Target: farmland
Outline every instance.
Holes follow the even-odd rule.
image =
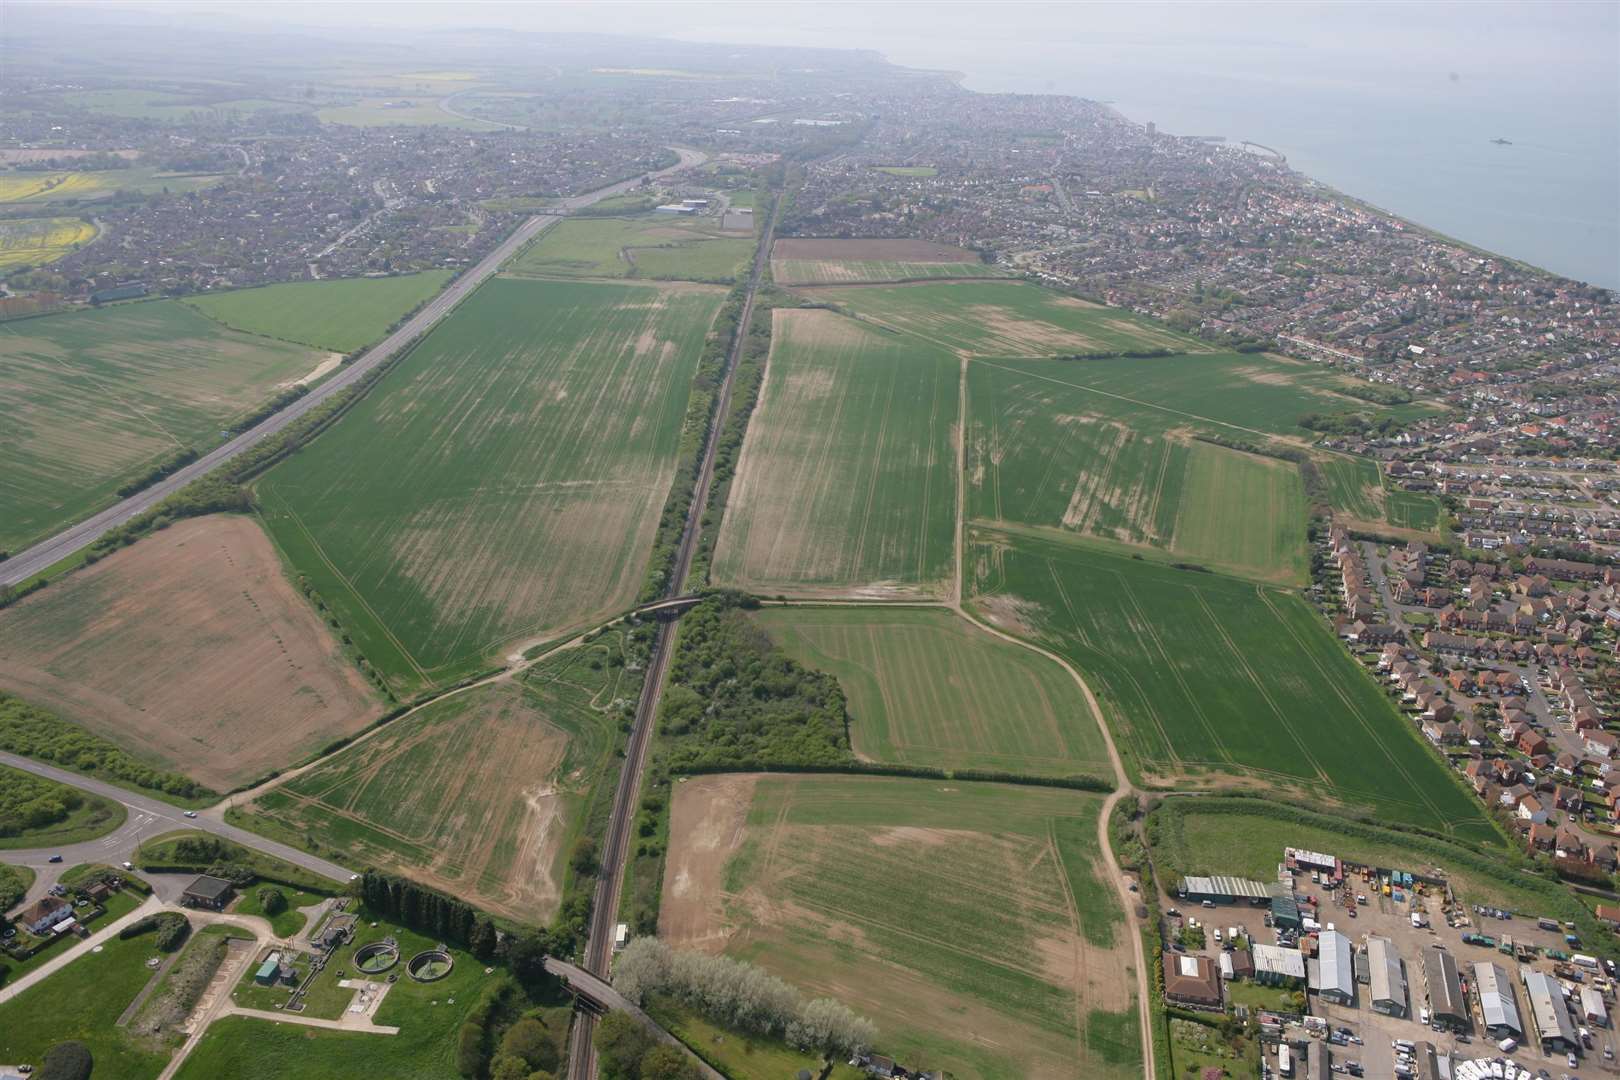
[[[476,669],[495,646],[515,639],[553,635],[628,606],[633,601],[674,471],[674,458],[697,356],[723,296],[718,289],[495,279],[473,294],[337,425],[267,474],[258,484],[263,516],[281,550],[332,607],[369,661],[397,684],[421,686]]]
[[[1070,298],[1024,282],[974,281],[803,290],[808,295],[876,324],[912,334],[951,350],[992,357],[1044,357],[1092,353],[1167,349],[1178,352],[1198,352],[1208,349],[1201,342],[1129,313]]]
[[[1002,273],[969,250],[920,240],[783,238],[773,245],[771,266],[774,280],[783,285],[807,285],[873,283],[938,278],[995,277]]]
[[[616,632],[543,661],[523,681],[492,684],[441,699],[259,797],[245,809],[243,824],[292,841],[314,837],[325,849],[341,851],[356,865],[375,865],[406,874],[497,913],[532,924],[544,924],[556,910],[561,891],[564,858],[582,823],[580,808],[612,763],[619,702],[636,698],[640,678],[625,669]]]
[[[0,203],[45,203],[72,200],[80,201],[106,198],[121,190],[142,194],[182,193],[206,187],[219,182],[221,178],[219,174],[167,173],[151,166],[134,166],[129,168],[83,172],[0,172]]]
[[[321,123],[361,127],[435,125],[478,131],[496,130],[499,125],[456,115],[441,107],[439,91],[428,95],[403,95],[395,97],[363,98],[347,104],[331,106],[318,110],[316,115]]]
[[[1316,614],[1297,595],[1214,574],[1185,571],[1095,549],[1083,541],[1043,542],[976,530],[968,555],[974,608],[1003,629],[1045,642],[1079,666],[1104,708],[1129,771],[1149,784],[1226,786],[1250,782],[1314,802],[1377,812],[1388,819],[1477,838],[1492,834],[1481,810],[1388,702],[1371,678],[1359,671]]]
[[[340,736],[352,734],[378,716],[382,708],[362,676],[342,655],[339,644],[285,575],[266,537],[249,517],[222,515],[180,522],[0,611],[0,687],[58,713],[157,767],[180,772],[222,791],[295,761]]]
[[[0,273],[23,267],[39,267],[60,258],[94,239],[96,235],[96,228],[79,218],[67,217],[11,219],[0,221]]]
[[[957,360],[921,342],[884,335],[828,311],[776,310],[773,341],[757,409],[751,421],[717,543],[713,574],[716,581],[763,591],[893,597],[942,590],[951,569],[956,489],[952,432],[958,406]]]
[[[1432,532],[1439,524],[1440,505],[1436,498],[1426,494],[1395,489],[1382,477],[1377,463],[1371,459],[1324,453],[1314,458],[1324,483],[1326,501],[1341,517],[1364,527],[1377,528],[1382,522],[1399,529]]]
[[[853,747],[864,759],[954,769],[980,769],[1039,775],[1109,775],[1108,759],[1093,716],[1073,678],[1058,665],[1028,650],[997,638],[947,610],[915,608],[764,608],[752,616],[796,661],[836,676],[848,697]]]
[[[624,218],[585,218],[561,221],[545,232],[505,268],[508,273],[561,277],[613,278],[626,277],[723,282],[732,280],[748,261],[754,247],[752,239],[718,235],[702,223],[683,219],[650,215]]]
[[[274,396],[278,384],[304,376],[321,361],[321,355],[307,348],[230,331],[177,301],[158,301],[21,320],[0,325],[0,400],[8,401],[6,437],[0,439],[0,549],[14,550],[110,502],[118,486],[184,448],[209,449],[232,420]]]
[[[185,302],[215,320],[234,329],[342,353],[352,352],[381,338],[395,322],[439,291],[448,279],[449,271],[437,270],[420,273],[386,277],[287,283],[188,298]]]
[[[1095,862],[1097,797],[1050,789],[868,777],[719,776],[694,778],[676,790],[660,933],[674,944],[718,949],[760,965],[811,995],[833,995],[877,1023],[881,1051],[916,1065],[970,1078],[1139,1075],[1139,1043],[1122,912]]]
[[[1200,356],[1153,359],[1096,360],[1075,364],[976,362],[968,370],[967,510],[972,519],[1056,529],[1157,549],[1181,559],[1278,584],[1302,584],[1306,569],[1304,489],[1297,467],[1286,461],[1219,446],[1193,437],[1198,431],[1265,442],[1264,433],[1233,427],[1213,417],[1157,404],[1161,399],[1230,415],[1218,399],[1206,404],[1182,400],[1182,382],[1216,385],[1238,358]],[[1132,397],[1101,389],[1134,378]]]

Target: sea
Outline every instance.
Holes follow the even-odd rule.
[[[970,2],[817,4],[806,14],[788,0],[776,27],[781,43],[874,49],[895,64],[958,72],[969,89],[994,92],[1065,93],[1110,103],[1125,117],[1169,133],[1255,142],[1285,154],[1290,166],[1343,192],[1470,244],[1585,282],[1620,290],[1620,5],[1604,0],[1541,0],[1532,4],[1393,0],[1359,3],[974,3]],[[755,28],[712,24],[688,35],[692,40],[759,39]]]

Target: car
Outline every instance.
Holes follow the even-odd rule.
[[[1578,1066],[1578,1059],[1576,1054],[1572,1051],[1567,1054],[1567,1064],[1570,1068],[1574,1068]]]
[[[127,860],[122,863],[123,868],[127,870],[134,870],[133,862]]]
[[[1175,917],[1179,918],[1181,916],[1181,912],[1175,907],[1166,908],[1166,914],[1171,917]]]
[[[59,854],[54,854],[49,857],[48,862],[54,864],[63,862],[63,856]]]
[[[9,940],[16,936],[16,930],[8,927],[3,933],[0,933],[0,940]]]
[[[198,812],[194,810],[186,810],[183,814],[184,817],[194,819],[198,817]]]
[[[1213,901],[1205,900],[1201,902],[1201,906],[1206,909],[1212,909],[1216,906]]]

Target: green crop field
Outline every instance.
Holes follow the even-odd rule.
[[[376,865],[411,876],[487,909],[536,926],[548,922],[559,903],[566,855],[583,822],[579,813],[593,788],[612,767],[619,702],[636,700],[640,679],[623,664],[621,632],[614,632],[540,662],[521,683],[492,684],[441,699],[265,794],[245,809],[242,824],[296,844],[315,838],[325,850],[342,852],[353,865]]]
[[[364,98],[349,104],[326,107],[317,111],[316,115],[321,123],[360,127],[416,126],[424,125],[452,127],[475,131],[497,130],[501,125],[456,115],[441,107],[441,91],[426,94],[403,93],[392,97]]]
[[[1401,528],[1432,532],[1438,527],[1441,508],[1438,499],[1428,494],[1391,489],[1386,491],[1386,518],[1392,525]]]
[[[235,329],[344,353],[367,346],[383,337],[393,323],[438,292],[449,278],[449,271],[437,270],[389,277],[295,282],[193,297],[184,301],[211,318]]]
[[[883,334],[825,310],[776,310],[773,344],[757,407],[750,424],[717,543],[713,574],[715,581],[767,592],[787,591],[875,596],[943,590],[951,570],[956,491],[952,430],[958,410],[958,361],[925,343]]]
[[[938,175],[938,168],[931,166],[878,166],[875,171],[899,177],[918,178],[930,178]]]
[[[975,281],[971,282],[828,289],[814,294],[816,298],[893,329],[909,332],[954,351],[998,357],[1071,355],[1100,352],[1169,349],[1179,352],[1200,352],[1209,346],[1131,313],[1070,298],[1026,282]]]
[[[755,247],[752,239],[721,235],[709,228],[707,222],[659,215],[645,215],[622,218],[581,218],[557,222],[504,268],[507,273],[562,277],[622,277],[729,282],[744,268]]]
[[[639,585],[674,473],[677,444],[698,355],[724,295],[716,288],[545,282],[502,278],[482,286],[332,429],[267,474],[257,485],[265,522],[285,555],[333,608],[372,664],[398,684],[416,686],[454,678],[480,666],[494,648],[519,638],[551,636],[630,606]]]
[[[119,1080],[150,1080],[160,1074],[172,1053],[149,1045],[116,1024],[123,1012],[155,973],[146,967],[147,958],[160,956],[154,946],[154,935],[148,934],[125,940],[109,939],[99,951],[84,955],[0,1007],[0,1062],[40,1064],[47,1049],[59,1042],[76,1039],[89,1047],[95,1063],[95,1077],[115,1077]]]
[[[1043,641],[1078,665],[1102,703],[1130,772],[1150,783],[1253,783],[1325,804],[1375,810],[1387,819],[1470,836],[1489,830],[1481,809],[1334,638],[1321,618],[1295,594],[1219,575],[1181,570],[1099,550],[1078,539],[1057,543],[999,535],[987,529],[975,531],[967,557],[973,570],[972,606],[1001,628]]]
[[[1381,520],[1384,515],[1383,487],[1377,463],[1370,458],[1335,454],[1320,454],[1314,459],[1323,483],[1328,504],[1337,512],[1359,521],[1374,522]]]
[[[835,674],[848,697],[853,747],[864,759],[956,769],[984,769],[1027,774],[1112,776],[1098,725],[1073,678],[1057,664],[1029,650],[1000,639],[947,610],[914,608],[764,608],[752,616],[800,664]]]
[[[812,996],[833,995],[877,1024],[876,1048],[914,1067],[944,1069],[961,1080],[1055,1075],[1140,1076],[1140,1050],[1129,940],[1117,900],[1096,856],[1099,797],[1066,790],[872,777],[761,776],[744,805],[724,808],[729,860],[703,859],[703,873],[721,881],[676,881],[675,893],[722,886],[715,922],[728,927],[727,952],[758,964]],[[712,793],[736,786],[734,777],[693,778],[677,792],[672,821],[670,868],[689,866],[687,843],[713,844],[676,826]]]
[[[223,121],[232,117],[265,112],[307,112],[308,106],[294,102],[262,98],[241,98],[222,100],[202,100],[193,95],[138,88],[107,89],[74,91],[54,95],[58,104],[82,108],[101,115],[168,122],[206,123]]]
[[[1095,360],[1070,364],[975,362],[969,366],[967,512],[971,519],[1060,530],[1158,549],[1176,558],[1279,584],[1303,584],[1306,572],[1304,485],[1295,464],[1219,446],[1192,437],[1201,432],[1263,444],[1265,434],[1232,426],[1218,417],[1233,414],[1242,399],[1216,396],[1209,406],[1185,399],[1184,382],[1218,387],[1236,365],[1253,363],[1249,358],[1206,355],[1156,359]],[[1216,415],[1194,414],[1179,406],[1206,408]],[[1126,386],[1134,392],[1127,397],[1105,386]]]
[[[0,325],[0,400],[6,403],[0,442],[0,549],[15,550],[111,502],[118,487],[183,448],[206,450],[219,442],[221,429],[274,395],[278,385],[307,375],[323,358],[311,349],[227,330],[178,301],[158,301],[20,320]]]
[[[1001,276],[1001,271],[983,262],[952,262],[885,260],[836,260],[772,259],[773,280],[782,285],[826,285],[912,281],[933,278],[989,278]],[[830,295],[824,298],[835,301],[838,297]]]

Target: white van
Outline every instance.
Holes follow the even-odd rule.
[[[1518,1045],[1515,1039],[1511,1037],[1501,1039],[1497,1044],[1499,1050],[1503,1053],[1511,1053],[1516,1050]]]

